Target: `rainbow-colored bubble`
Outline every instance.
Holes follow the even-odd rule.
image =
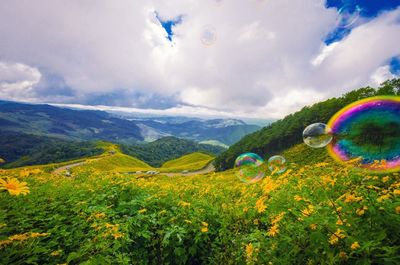
[[[375,172],[394,172],[400,170],[400,96],[378,96],[361,100],[353,103],[347,106],[335,114],[327,124],[330,128],[333,135],[333,140],[328,146],[328,152],[336,161],[350,163],[354,162],[359,167]]]
[[[239,179],[246,183],[254,183],[262,179],[265,175],[265,171],[263,168],[264,160],[258,155],[254,153],[244,153],[237,157],[235,161],[235,166],[238,170],[236,174]]]

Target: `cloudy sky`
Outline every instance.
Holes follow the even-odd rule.
[[[87,105],[87,108],[139,110],[143,112],[272,118],[280,118],[309,104],[367,85],[376,86],[384,80],[398,76],[400,71],[400,0],[341,0],[208,0],[35,0],[0,0],[0,98],[24,102]]]

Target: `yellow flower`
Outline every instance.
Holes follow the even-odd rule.
[[[260,213],[264,212],[267,207],[264,203],[266,199],[265,197],[262,197],[256,201],[256,204],[255,209],[256,209],[258,213]]]
[[[301,211],[304,216],[310,216],[314,211],[314,207],[313,205],[309,205],[308,207]]]
[[[185,202],[186,201],[181,201],[181,203],[180,201],[178,205],[182,206],[183,207],[190,207],[191,203]]]
[[[201,222],[201,224],[202,226],[200,230],[202,231],[200,232],[206,233],[204,232],[208,232],[208,228],[209,224],[205,222]]]
[[[313,230],[316,230],[317,229],[317,225],[315,224],[310,224],[310,228]]]
[[[7,180],[1,179],[0,180],[0,190],[6,190],[12,195],[13,195],[17,196],[21,194],[25,195],[29,193],[30,193],[29,188],[26,182],[20,182],[15,178],[7,178]]]
[[[400,189],[395,189],[393,192],[394,195],[400,195]]]
[[[335,186],[336,180],[329,176],[322,176],[321,178],[323,185],[331,185],[333,188],[334,184]]]
[[[355,242],[351,245],[351,250],[355,250],[359,248],[360,248],[360,246],[358,242],[357,241]]]
[[[400,214],[400,206],[398,206],[395,208],[396,214]]]
[[[252,257],[254,251],[254,247],[253,247],[252,243],[250,243],[246,245],[246,254],[247,258],[251,258],[251,255]]]
[[[2,223],[0,223],[0,228],[7,226],[6,224]]]
[[[294,198],[295,201],[300,201],[304,199],[300,196],[298,195],[295,195]]]
[[[386,176],[382,178],[382,182],[384,182],[384,183],[390,180],[390,177],[388,176]]]
[[[49,254],[52,256],[59,256],[61,254],[62,250],[56,250],[58,251],[53,251],[53,252]]]
[[[339,254],[339,257],[342,259],[346,259],[347,258],[347,254],[345,252],[341,251]]]
[[[366,210],[369,208],[367,206],[363,206],[362,208],[356,210],[356,214],[360,216],[364,215]]]
[[[272,226],[271,226],[267,233],[268,236],[275,237],[279,232],[279,226],[280,225],[276,224]]]
[[[146,212],[148,210],[144,208],[140,210],[139,209],[138,213],[141,214]]]
[[[347,203],[357,202],[362,200],[364,198],[360,196],[360,197],[355,196],[357,195],[351,194],[347,194],[346,193],[344,202]]]
[[[105,217],[107,215],[104,213],[97,213],[93,215],[95,216],[93,217],[100,219]]]
[[[271,225],[276,225],[277,223],[281,221],[281,220],[285,214],[285,212],[281,212],[281,213],[277,215],[277,216],[273,218],[271,222],[273,224]]]
[[[117,233],[113,233],[112,236],[115,238],[113,239],[117,239],[123,237],[124,234],[123,233],[115,232]]]
[[[329,243],[332,245],[334,245],[338,243],[340,241],[338,240],[346,237],[343,233],[344,231],[340,229],[336,229],[338,230],[330,236]]]
[[[390,199],[391,195],[390,197],[390,194],[386,194],[384,195],[383,195],[377,198],[377,199],[378,202],[382,202],[384,200]]]

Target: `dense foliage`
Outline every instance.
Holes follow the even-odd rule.
[[[30,165],[45,164],[70,160],[100,154],[103,150],[97,147],[95,143],[87,142],[68,141],[55,138],[18,133],[6,132],[0,132],[0,155],[7,163],[0,166],[7,168]]]
[[[290,164],[288,170],[280,175],[268,175],[261,181],[248,186],[237,179],[234,171],[193,176],[153,176],[141,177],[94,169],[88,163],[70,177],[51,174],[35,168],[29,168],[0,171],[0,190],[6,188],[0,195],[0,255],[2,264],[400,264],[400,183],[399,174],[375,175],[330,162],[313,163],[301,154],[305,147],[300,146],[285,153],[291,159],[308,165]],[[96,163],[109,164],[108,156],[97,159]],[[21,194],[14,197],[10,192]]]
[[[156,167],[161,167],[163,163],[170,160],[175,159],[183,155],[201,151],[215,155],[220,153],[225,150],[223,147],[204,144],[199,144],[193,141],[189,140],[172,137],[165,137],[150,143],[141,144],[125,145],[121,145],[121,150],[125,153],[138,158],[144,161],[150,165]]]
[[[369,87],[362,88],[348,93],[338,98],[333,98],[313,105],[309,107],[305,107],[301,110],[293,114],[288,115],[284,119],[277,121],[266,127],[254,133],[247,135],[240,141],[233,145],[225,152],[220,155],[215,161],[216,168],[219,170],[225,170],[233,167],[236,157],[242,153],[247,152],[254,152],[266,158],[279,153],[288,148],[302,142],[302,132],[307,125],[317,122],[327,123],[334,114],[342,108],[351,103],[360,99],[378,95],[400,95],[400,79],[394,79],[385,82],[377,89]]]

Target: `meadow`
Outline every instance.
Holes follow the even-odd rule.
[[[178,175],[140,175],[124,174],[128,170],[148,170],[147,164],[122,154],[116,149],[108,150],[104,155],[98,156],[71,170],[71,176],[52,173],[54,169],[68,163],[1,170],[0,175],[0,264],[400,264],[400,175],[396,173],[378,175],[355,169],[351,164],[341,165],[322,155],[320,150],[311,150],[299,145],[283,153],[289,162],[287,170],[282,174],[268,174],[260,181],[253,184],[244,184],[235,175],[235,170],[187,176]],[[181,171],[182,165],[194,160],[186,158],[166,164]],[[204,160],[204,165],[209,163],[209,158]]]

